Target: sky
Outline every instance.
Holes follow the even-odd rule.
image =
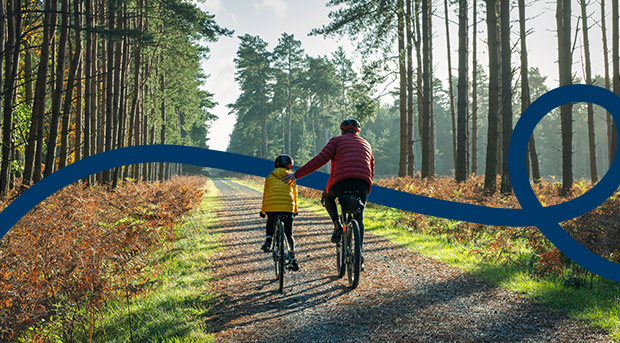
[[[225,151],[236,119],[225,105],[233,103],[241,92],[234,79],[235,69],[234,61],[239,43],[238,37],[245,34],[258,35],[269,44],[267,50],[273,50],[283,32],[294,35],[296,39],[300,40],[306,53],[312,57],[329,55],[341,45],[358,67],[361,57],[349,37],[336,37],[308,36],[309,31],[330,23],[328,15],[331,9],[325,6],[327,0],[206,0],[197,4],[202,9],[214,15],[217,23],[221,26],[235,31],[231,37],[220,37],[218,42],[205,44],[210,50],[209,58],[201,65],[208,76],[204,88],[214,94],[214,99],[218,104],[212,111],[219,118],[213,122],[209,135],[209,149]],[[527,39],[530,67],[539,67],[543,75],[548,75],[547,86],[552,89],[558,86],[557,41],[555,34],[555,1],[531,1],[526,13],[529,19],[527,25],[533,32]],[[434,37],[433,46],[435,75],[443,80],[447,80],[446,35],[445,30],[443,1],[434,1],[438,7],[433,23]],[[598,1],[590,0],[588,11],[592,16],[589,20],[593,74],[603,74],[603,60],[600,23],[600,6]],[[478,14],[478,62],[484,65],[488,64],[488,58],[486,54],[486,23],[482,21],[486,12],[481,10]],[[449,17],[453,21],[450,25],[453,76],[458,72],[456,68],[458,45],[456,7],[452,6]],[[578,76],[583,78],[583,67],[581,61],[581,31],[579,31],[574,54],[573,72]],[[518,12],[515,7],[511,13],[513,22],[511,42],[518,45]],[[578,1],[573,0],[573,32],[580,12]],[[609,16],[611,2],[607,1],[607,26],[609,31],[611,24]],[[513,68],[518,65],[518,53],[513,55]],[[470,36],[471,32],[472,16],[469,12]],[[383,98],[382,102],[391,102],[391,99]],[[478,0],[479,5],[484,1]]]

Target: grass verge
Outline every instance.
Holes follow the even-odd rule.
[[[201,203],[177,226],[178,238],[168,252],[159,257],[162,271],[159,275],[157,282],[150,291],[128,299],[118,299],[107,304],[100,314],[100,320],[92,338],[93,342],[210,342],[214,341],[211,333],[218,329],[209,326],[209,318],[214,315],[213,307],[220,302],[220,296],[211,288],[209,280],[213,277],[210,265],[210,257],[221,248],[216,236],[208,230],[218,222],[213,212],[220,207],[217,191],[212,181],[208,179],[206,191]],[[77,341],[89,342],[90,337],[81,337]]]
[[[620,342],[620,284],[595,276],[585,284],[574,278],[574,274],[570,273],[557,277],[541,277],[532,273],[532,266],[537,257],[520,242],[515,240],[513,258],[507,260],[495,261],[476,253],[477,247],[472,244],[456,242],[446,235],[440,235],[415,231],[411,228],[397,224],[405,212],[387,207],[371,205],[365,210],[365,224],[366,230],[427,257],[442,261],[467,273],[480,277],[492,285],[516,292],[536,302],[567,313],[570,317],[586,321],[591,325],[604,329],[613,340]],[[325,211],[318,200],[300,197],[300,205],[308,210],[325,215]],[[245,179],[234,181],[262,192],[262,185],[254,181]],[[435,225],[456,225],[455,221],[431,219]]]

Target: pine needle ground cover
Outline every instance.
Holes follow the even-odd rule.
[[[177,237],[175,224],[198,203],[202,195],[204,178],[174,177],[170,181],[150,183],[122,182],[113,191],[101,186],[71,185],[56,193],[29,212],[0,242],[0,341],[13,341],[72,342],[78,337],[89,337],[102,319],[100,310],[105,301],[129,298],[148,291],[155,285],[162,270],[161,265],[152,262],[160,255],[171,249]],[[4,201],[0,208],[4,208],[8,202]]]
[[[550,243],[536,227],[497,227],[442,219],[370,204],[365,212],[366,229],[426,256],[440,260],[480,277],[492,284],[520,293],[539,302],[567,312],[572,317],[585,320],[608,331],[613,339],[620,341],[620,284],[592,274],[575,264]],[[428,180],[417,178],[395,178],[375,180],[376,185],[435,198],[492,207],[513,208],[520,207],[514,195],[485,195],[483,177],[469,177],[465,182],[456,183],[453,178],[436,178]],[[620,238],[617,218],[620,214],[620,192],[583,216],[562,223],[564,229],[587,248],[614,262],[620,262]],[[571,195],[567,198],[559,196],[559,183],[543,181],[533,187],[538,198],[544,206],[565,202],[586,192],[591,186],[584,182],[575,182]],[[320,191],[299,186],[299,193],[303,205],[326,216],[325,209],[320,206]],[[260,191],[263,179],[246,177],[242,182]],[[407,261],[397,261],[403,265]]]

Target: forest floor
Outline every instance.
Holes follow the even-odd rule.
[[[611,342],[601,329],[593,328],[558,311],[536,304],[520,295],[491,285],[444,263],[421,256],[384,238],[367,233],[365,241],[366,270],[362,274],[359,286],[353,290],[347,289],[346,279],[338,279],[335,272],[335,248],[329,241],[332,225],[326,213],[321,216],[302,207],[293,224],[300,270],[286,273],[284,294],[278,293],[271,255],[262,253],[259,248],[264,239],[265,220],[259,217],[262,195],[257,191],[229,180],[214,179],[221,195],[218,213],[219,225],[212,226],[224,248],[212,257],[214,276],[212,287],[225,299],[217,305],[208,325],[215,330],[215,341],[246,342],[276,341],[281,342],[568,342]]]

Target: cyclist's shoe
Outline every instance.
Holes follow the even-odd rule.
[[[264,244],[261,246],[261,250],[266,253],[270,252],[271,241],[270,240],[266,240]]]
[[[293,271],[297,271],[299,270],[299,266],[297,260],[295,258],[291,258],[289,262],[289,264],[288,268]]]
[[[336,230],[335,228],[331,237],[331,242],[334,243],[339,243],[341,239],[342,231],[342,229],[340,229],[336,228]]]
[[[342,231],[343,233],[343,228],[341,224],[339,223],[335,223],[334,229],[333,233],[331,237],[331,242],[334,243],[339,243],[341,239]]]

